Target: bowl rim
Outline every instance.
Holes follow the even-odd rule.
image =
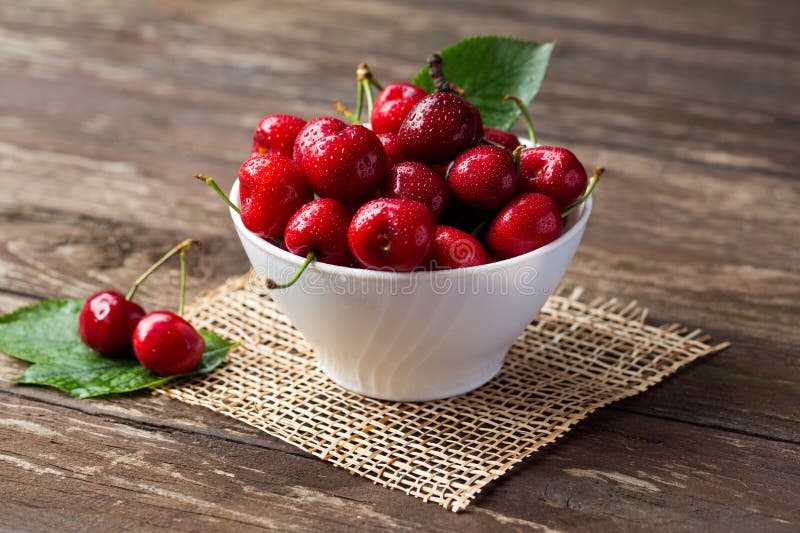
[[[435,271],[424,270],[408,272],[399,272],[348,267],[314,261],[307,267],[323,274],[345,276],[361,279],[383,279],[436,278],[444,279],[468,274],[477,275],[522,265],[531,260],[548,254],[581,235],[592,209],[593,200],[591,196],[576,210],[577,218],[567,230],[555,240],[526,254],[477,266],[454,269],[435,270]],[[263,252],[277,257],[299,268],[305,259],[279,247],[258,236],[245,227],[240,216],[232,207],[228,209],[237,232]],[[239,205],[239,180],[237,179],[231,188],[229,196],[234,205]]]

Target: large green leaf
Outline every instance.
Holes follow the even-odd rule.
[[[510,94],[519,97],[528,106],[538,92],[545,74],[554,43],[539,43],[498,36],[476,36],[460,42],[441,51],[445,77],[452,83],[464,90],[464,96],[481,110],[484,126],[504,130],[510,129],[522,114],[513,103],[502,104],[503,96]],[[430,92],[435,89],[425,66],[412,82]]]
[[[152,373],[143,367],[134,359],[114,359],[101,356],[84,345],[77,333],[78,315],[83,302],[78,300],[47,300],[19,309],[0,318],[0,350],[13,357],[33,363],[16,382],[50,386],[80,398],[126,392],[157,386],[177,376],[162,377]],[[200,330],[206,345],[200,364],[189,375],[209,372],[221,364],[230,349],[236,345],[211,332]]]

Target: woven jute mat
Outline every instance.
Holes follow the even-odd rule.
[[[544,446],[551,444],[597,408],[645,390],[694,360],[724,348],[727,344],[709,345],[699,331],[688,331],[676,324],[660,327],[645,324],[646,309],[612,299],[582,300],[580,289],[553,294],[538,316],[511,348],[500,374],[478,390],[454,398],[421,403],[403,403],[374,400],[343,390],[317,369],[314,353],[268,297],[248,288],[247,277],[233,279],[196,300],[186,311],[190,322],[241,343],[212,375],[184,380],[157,390],[161,394],[230,416],[292,444],[351,473],[455,511],[464,510],[482,489]]]

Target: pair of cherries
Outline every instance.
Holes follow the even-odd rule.
[[[272,115],[261,120],[254,133],[252,154],[238,172],[241,209],[228,201],[240,214],[247,229],[306,259],[303,269],[314,259],[333,264],[399,271],[468,267],[521,255],[559,238],[565,217],[590,194],[598,175],[590,180],[576,156],[564,148],[543,146],[523,148],[514,134],[483,127],[479,109],[456,93],[441,72],[441,58],[435,55],[429,61],[430,73],[437,90],[431,94],[408,83],[393,83],[382,89],[370,110],[371,130],[360,124],[358,116],[343,109],[354,125],[333,117],[319,117],[308,122],[290,115]],[[483,232],[488,251],[477,237]],[[463,227],[465,218],[475,227]],[[211,178],[197,176],[214,186]]]
[[[81,308],[78,321],[78,333],[83,342],[98,353],[110,357],[124,357],[133,352],[138,361],[147,369],[161,376],[182,374],[193,370],[199,363],[205,348],[205,341],[193,326],[180,316],[183,311],[185,288],[185,253],[195,241],[185,240],[164,255],[138,278],[126,296],[114,290],[104,290],[89,297]],[[132,300],[138,287],[157,269],[176,253],[181,255],[181,285],[180,308],[178,314],[164,310],[147,313],[143,308]]]

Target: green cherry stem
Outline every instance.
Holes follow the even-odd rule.
[[[337,100],[333,100],[333,106],[335,110],[349,120],[354,124],[361,125],[360,116],[360,112],[355,114],[348,108],[343,104]]]
[[[605,169],[601,167],[596,167],[592,176],[590,177],[589,182],[585,191],[581,198],[562,212],[561,217],[565,218],[587,200],[592,193],[599,180],[600,176],[604,173]]]
[[[280,284],[271,279],[267,279],[266,284],[268,289],[282,289],[290,287],[296,282],[314,259],[316,254],[312,249],[307,255],[301,266],[293,276],[286,282]]]
[[[368,79],[366,79],[360,82],[363,85],[367,103],[367,113],[370,118],[371,116],[374,104],[372,89],[372,87]]]
[[[179,257],[180,261],[180,283],[179,304],[178,315],[183,317],[184,308],[185,304],[186,282],[187,275],[186,260],[186,250],[185,248],[180,251]]]
[[[361,89],[360,93],[362,93],[366,96],[368,117],[371,117],[372,110],[374,105],[372,89],[373,85],[380,90],[381,86],[373,78],[370,70],[366,63],[360,63],[357,68],[356,73],[357,81]],[[356,116],[361,117],[358,106]]]
[[[361,118],[363,104],[363,85],[359,79],[357,82],[357,91],[356,108],[355,115],[360,122]]]
[[[204,182],[222,198],[228,206],[236,212],[236,213],[241,214],[240,208],[232,202],[228,196],[224,193],[213,178],[197,173],[199,174],[194,174],[194,178]]]
[[[221,197],[226,204],[238,214],[241,215],[241,209],[231,201],[229,197],[223,192],[214,179],[208,176],[199,173],[194,175],[195,178],[205,183]],[[271,237],[267,239],[277,246],[281,244],[281,239],[275,237]]]
[[[505,95],[502,101],[503,105],[510,100],[514,102],[520,110],[527,127],[529,137],[533,146],[536,146],[536,137],[532,121],[529,113],[523,101],[519,97],[512,95]]]
[[[148,277],[172,257],[176,254],[179,253],[185,254],[185,252],[191,245],[200,245],[199,241],[192,239],[186,239],[171,249],[166,253],[139,276],[131,287],[126,295],[126,300],[131,300],[139,287]]]
[[[519,175],[520,171],[521,152],[527,147],[524,145],[520,145],[513,151],[512,156],[514,161],[516,174]]]
[[[475,227],[470,234],[471,236],[476,237],[487,225],[490,222],[491,218],[486,218]]]

